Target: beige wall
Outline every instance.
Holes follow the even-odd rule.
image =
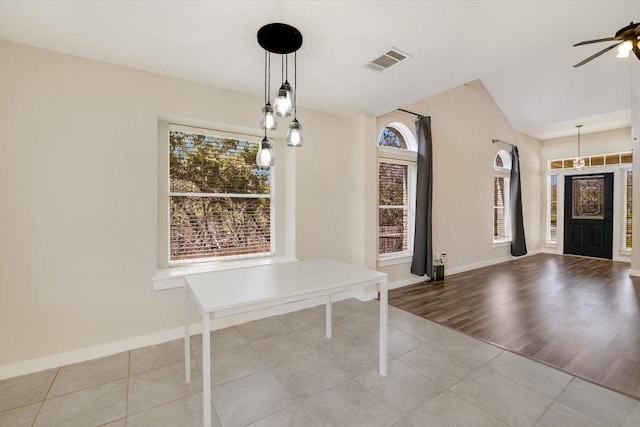
[[[0,163],[0,295],[0,365],[12,363],[157,332],[182,325],[182,290],[152,291],[151,278],[155,275],[157,264],[157,136],[159,119],[177,120],[183,124],[213,126],[223,130],[261,132],[257,125],[262,99],[135,70],[0,41],[0,128],[2,132]],[[285,191],[289,196],[283,204],[287,220],[296,222],[287,232],[294,236],[291,245],[300,259],[329,257],[352,261],[352,200],[351,141],[354,130],[354,120],[301,108],[298,115],[305,131],[305,146],[277,159]]]
[[[607,131],[584,134],[581,135],[581,155],[585,156],[621,152],[632,151],[632,141],[630,135],[630,128],[622,128]],[[541,167],[544,172],[548,168],[548,160],[566,158],[571,158],[577,156],[577,129],[576,134],[571,136],[542,141],[541,152]]]
[[[0,334],[5,345],[0,346],[0,366],[12,363],[131,338],[179,327],[182,322],[181,290],[152,291],[151,280],[157,269],[158,231],[158,120],[167,120],[183,124],[260,134],[256,121],[262,100],[233,92],[135,70],[0,41],[0,128],[3,134],[0,161],[0,189],[4,197],[0,207]],[[385,121],[402,121],[412,130],[414,117],[397,112],[378,118],[362,116],[353,119],[302,109],[298,112],[305,131],[305,147],[294,150],[284,148],[279,140],[277,166],[280,217],[279,244],[288,241],[288,252],[302,259],[331,257],[370,267],[376,266],[377,171],[376,139]],[[540,143],[513,130],[479,81],[474,82],[408,107],[432,116],[434,144],[434,250],[448,254],[448,271],[508,258],[509,248],[492,248],[492,161],[499,147],[490,143],[494,137],[520,145],[527,244],[530,250],[539,248],[540,200]],[[387,267],[391,281],[409,277],[409,265]]]
[[[434,252],[443,252],[447,254],[447,272],[460,271],[510,258],[510,247],[493,247],[492,236],[493,228],[493,162],[498,150],[510,148],[492,143],[492,139],[500,139],[518,145],[520,158],[524,221],[527,247],[529,251],[540,249],[540,142],[514,130],[479,80],[468,84],[448,91],[407,107],[408,110],[431,116],[434,160],[433,231]],[[416,117],[402,112],[393,112],[377,118],[377,135],[390,122],[401,122],[414,131]],[[401,280],[410,276],[410,263],[380,269],[390,274],[390,280]]]

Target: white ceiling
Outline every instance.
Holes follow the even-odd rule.
[[[605,47],[607,43],[575,48],[569,47],[579,41],[610,36],[631,21],[640,21],[640,1],[252,1],[0,1],[0,38],[11,41],[195,81],[261,97],[263,90],[263,53],[256,40],[256,31],[269,22],[284,22],[299,28],[305,40],[298,54],[299,105],[349,116],[365,113],[379,115],[416,102],[480,77],[514,127],[540,138],[574,133],[576,121],[585,120],[585,133],[590,131],[586,123],[602,129],[628,125],[630,104],[628,64],[636,59],[616,60],[614,50],[576,70],[571,65]],[[374,73],[363,65],[392,46],[412,55],[411,59],[385,73]]]

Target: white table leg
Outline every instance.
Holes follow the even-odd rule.
[[[210,350],[210,316],[208,312],[204,312],[203,317],[202,348],[203,365],[203,427],[211,427],[211,395]]]
[[[379,287],[380,291],[380,334],[379,357],[379,371],[381,375],[386,376],[387,374],[387,361],[388,331],[388,287],[387,278],[385,277],[381,282]]]
[[[326,337],[331,339],[332,335],[332,296],[330,293],[326,298]]]
[[[185,363],[185,377],[186,383],[191,383],[191,377],[190,373],[191,369],[190,364],[190,334],[189,325],[190,321],[189,316],[189,298],[188,291],[186,283],[184,289],[185,293],[185,297],[184,318],[185,323],[184,325],[185,329],[184,334],[184,341]]]

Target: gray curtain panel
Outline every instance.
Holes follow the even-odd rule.
[[[519,155],[517,146],[512,146],[511,157],[512,166],[510,174],[510,198],[511,220],[511,229],[512,233],[511,252],[512,256],[521,256],[527,254],[523,221],[522,208],[522,202],[520,176]]]
[[[416,206],[415,229],[413,257],[411,268],[411,273],[420,276],[427,275],[431,276],[433,271],[432,228],[432,216],[433,168],[431,124],[431,117],[420,117],[416,122],[416,131],[418,139],[418,149],[416,195]]]

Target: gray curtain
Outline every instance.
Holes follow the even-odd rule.
[[[511,254],[514,256],[521,256],[527,254],[523,221],[520,175],[519,156],[517,147],[513,145],[511,153],[511,161],[512,165],[510,175],[510,199],[512,240],[511,245]]]
[[[416,122],[416,130],[418,141],[417,177],[416,190],[416,206],[415,229],[413,257],[411,268],[411,273],[420,276],[427,275],[431,276],[433,271],[432,228],[432,211],[433,175],[431,117],[420,117]]]

